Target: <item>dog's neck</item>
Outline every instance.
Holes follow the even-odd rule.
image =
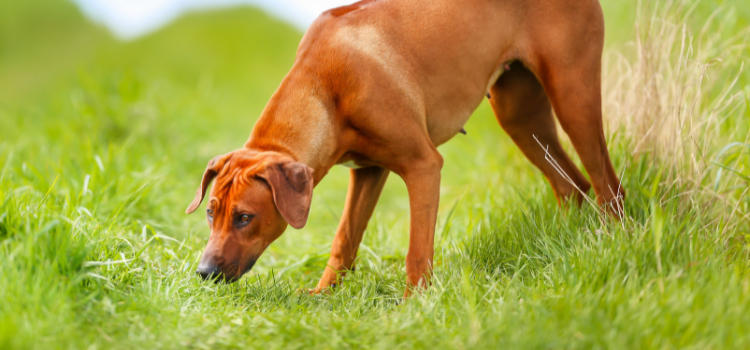
[[[333,104],[329,98],[320,95],[324,89],[308,86],[287,77],[270,100],[254,127],[245,148],[261,151],[271,151],[284,154],[311,167],[315,170],[316,184],[328,170],[336,145],[332,142],[334,138],[333,109]]]

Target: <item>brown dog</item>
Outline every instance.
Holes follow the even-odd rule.
[[[251,268],[266,247],[281,235],[288,224],[297,229],[306,225],[313,189],[333,165],[344,164],[354,167],[344,210],[327,267],[315,291],[320,292],[335,284],[343,272],[352,268],[364,232],[389,172],[402,176],[409,192],[411,228],[406,268],[410,287],[428,283],[433,261],[433,240],[438,208],[442,158],[435,148],[458,133],[487,94],[499,122],[528,158],[544,173],[560,202],[570,198],[580,203],[583,199],[575,187],[587,192],[591,186],[559,144],[552,110],[572,142],[590,176],[599,203],[620,210],[619,181],[611,165],[602,126],[600,76],[604,29],[603,16],[598,0],[369,0],[324,12],[308,30],[300,44],[294,66],[267,105],[244,148],[210,160],[189,212],[197,210],[211,181],[215,178],[207,210],[211,234],[197,271],[202,277],[235,280]],[[535,138],[548,150],[572,184],[549,163]]]

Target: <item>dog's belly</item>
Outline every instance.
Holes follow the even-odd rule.
[[[487,82],[478,82],[462,89],[447,89],[447,94],[452,98],[444,98],[435,103],[427,117],[427,125],[431,140],[437,146],[442,144],[448,141],[459,133],[469,133],[464,128],[473,113],[478,107],[488,93],[490,87],[497,81],[504,71],[505,64],[500,64]],[[482,83],[481,91],[477,84]]]
[[[464,112],[458,115],[447,116],[438,116],[431,120],[428,120],[428,128],[430,137],[434,145],[438,146],[448,141],[461,132],[471,116],[471,112]]]

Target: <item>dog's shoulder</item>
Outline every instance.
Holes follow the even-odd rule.
[[[333,35],[343,30],[345,31],[354,28],[364,26],[370,26],[379,19],[389,7],[386,1],[382,0],[364,0],[353,4],[336,8],[323,12],[311,25],[307,32],[316,35]]]
[[[322,13],[321,17],[324,16],[339,17],[344,16],[350,13],[364,8],[380,0],[363,0],[365,1],[360,1],[350,5],[338,7],[324,12]]]
[[[328,55],[334,54],[341,56],[346,56],[364,51],[372,51],[367,53],[373,55],[384,49],[384,38],[389,35],[384,34],[380,18],[384,14],[372,7],[383,0],[365,0],[350,5],[332,9],[321,14],[309,27],[300,43],[298,54],[303,54],[309,52],[324,52]]]

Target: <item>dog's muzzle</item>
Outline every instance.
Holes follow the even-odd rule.
[[[197,274],[204,280],[216,280],[217,282],[222,281],[226,278],[224,275],[216,264],[204,263],[200,263],[196,271]]]
[[[218,283],[223,282],[232,283],[237,281],[243,275],[253,267],[255,263],[255,260],[253,260],[248,263],[246,268],[240,274],[232,276],[227,276],[221,269],[217,264],[212,263],[208,263],[200,262],[195,272],[204,280],[212,280]]]

